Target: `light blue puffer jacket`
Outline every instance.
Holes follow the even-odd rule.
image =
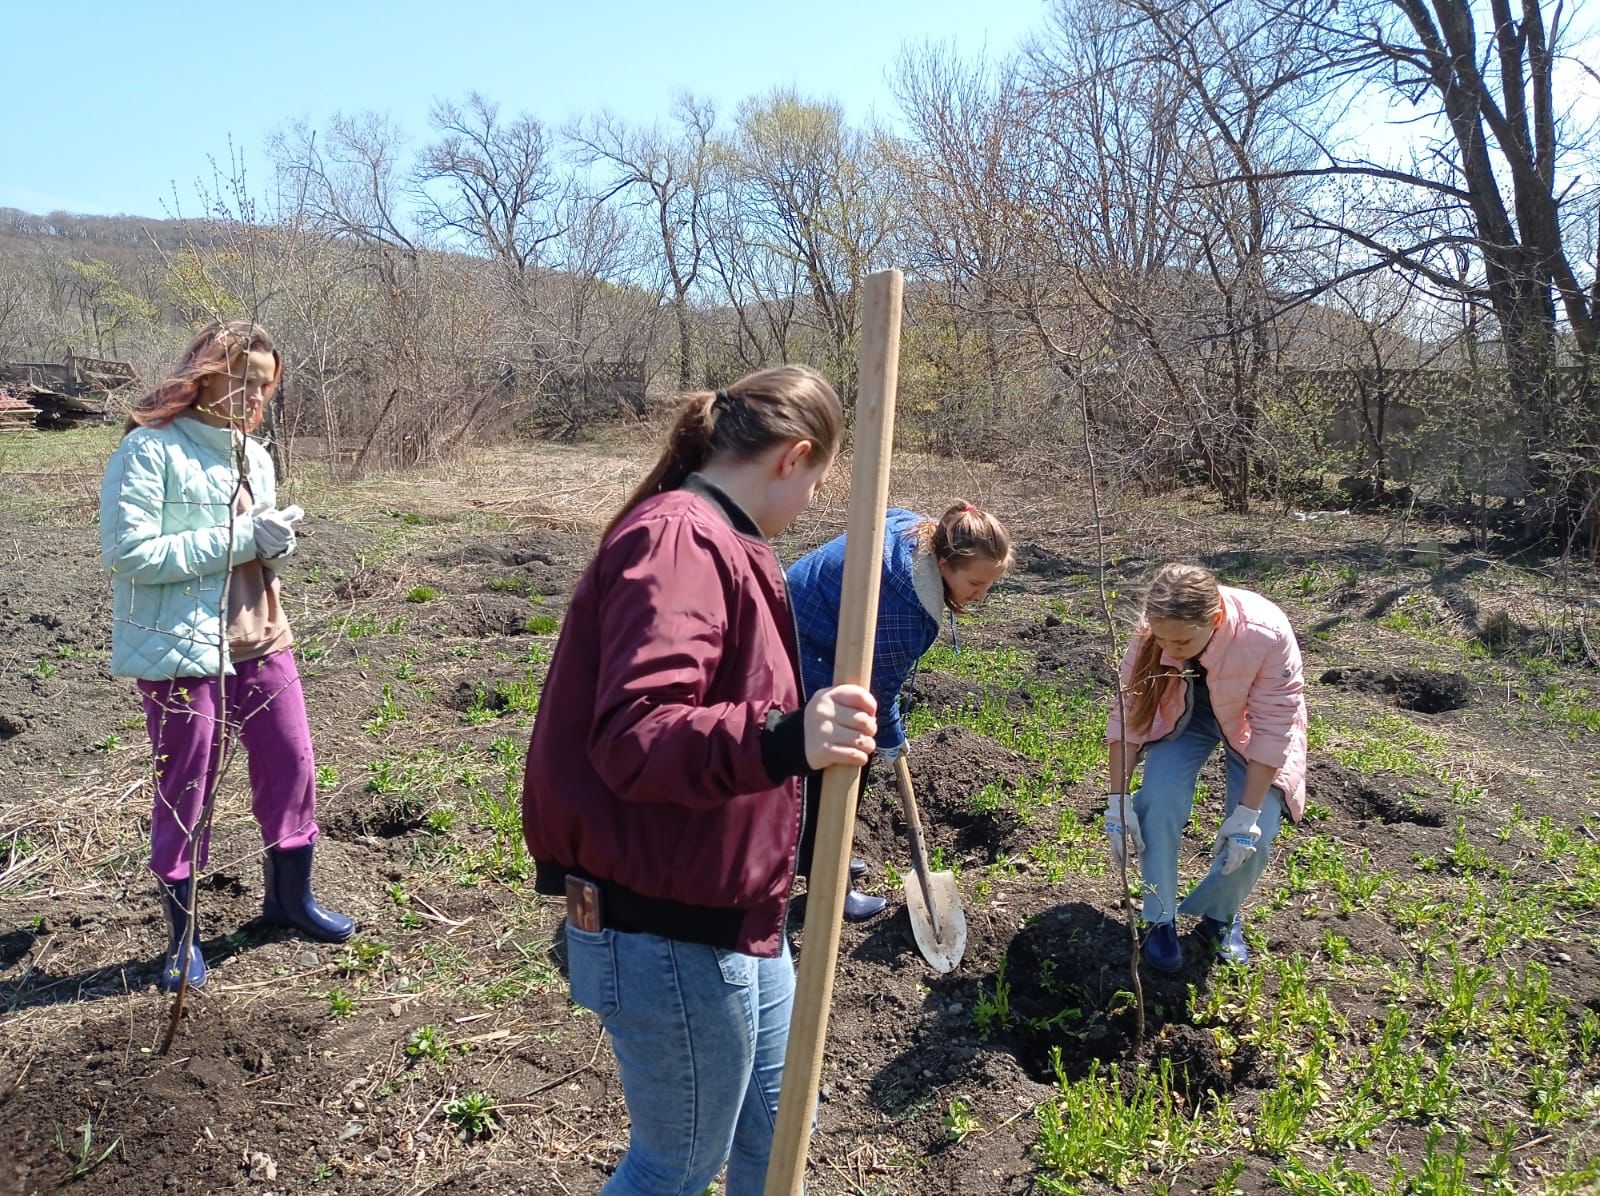
[[[196,418],[180,417],[166,427],[136,429],[125,436],[107,464],[100,496],[101,556],[113,582],[112,675],[155,681],[216,674],[220,663],[231,673],[226,642],[224,587],[229,568],[257,558],[251,519],[234,518],[230,543],[229,512],[240,478],[233,451],[242,438],[248,488],[254,499],[276,505],[275,474],[270,456],[261,444],[228,428],[211,426]]]

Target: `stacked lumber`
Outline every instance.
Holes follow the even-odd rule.
[[[38,409],[16,396],[4,390],[0,390],[0,433],[14,432],[35,427],[39,413]]]

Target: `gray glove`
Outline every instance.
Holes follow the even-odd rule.
[[[304,511],[296,505],[279,511],[260,502],[251,512],[255,542],[259,559],[268,560],[277,559],[293,551],[296,546],[295,524],[304,518]]]

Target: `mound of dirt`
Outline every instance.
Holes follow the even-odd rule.
[[[958,854],[975,853],[991,863],[1003,852],[1015,852],[1022,820],[1014,810],[1001,806],[989,808],[973,801],[990,784],[1017,785],[1036,774],[1036,767],[1021,755],[968,728],[951,725],[912,739],[908,755],[913,787],[930,852],[938,848]],[[908,857],[901,804],[892,767],[876,763],[870,773],[868,787],[857,806],[856,853],[873,860],[888,858],[906,863]]]
[[[919,806],[924,818],[947,823],[971,819],[973,797],[991,783],[1017,785],[1035,775],[1037,768],[1027,758],[968,728],[949,725],[912,740],[909,759]]]
[[[1384,775],[1366,776],[1329,759],[1313,757],[1309,762],[1306,779],[1307,801],[1331,807],[1363,822],[1375,820],[1385,824],[1408,823],[1428,827],[1441,827],[1447,822],[1446,804],[1438,797],[1414,791],[1405,778]]]
[[[1465,708],[1471,701],[1471,682],[1461,673],[1401,667],[1385,671],[1356,666],[1328,669],[1319,677],[1322,683],[1364,692],[1391,696],[1399,707],[1416,712],[1434,714]]]
[[[431,563],[452,567],[467,565],[496,565],[519,570],[531,590],[547,595],[563,595],[571,590],[593,550],[593,544],[575,537],[549,532],[531,532],[502,541],[490,542],[479,541],[438,553],[429,558]]]
[[[1042,623],[1024,624],[1014,629],[1011,635],[1034,652],[1039,673],[1060,675],[1067,682],[1093,685],[1097,688],[1108,689],[1116,683],[1116,671],[1109,656],[1103,635],[1077,624],[1067,624],[1054,614],[1046,616]]]
[[[1173,1091],[1183,1096],[1189,1108],[1196,1108],[1209,1096],[1224,1096],[1233,1090],[1237,1081],[1233,1069],[1223,1059],[1215,1036],[1204,1029],[1184,1023],[1166,1025],[1149,1045],[1155,1060],[1165,1059],[1172,1067]]]
[[[1068,1078],[1081,1078],[1094,1061],[1123,1060],[1119,1075],[1128,1084],[1138,1070],[1152,1071],[1160,1059],[1170,1063],[1171,1089],[1193,1107],[1210,1094],[1225,1095],[1234,1089],[1238,1079],[1210,1033],[1189,1023],[1165,1020],[1182,1012],[1187,983],[1206,984],[1206,966],[1196,951],[1192,967],[1179,977],[1147,980],[1147,1038],[1142,1056],[1129,1061],[1134,1029],[1132,1011],[1117,995],[1128,986],[1128,926],[1096,907],[1074,901],[1043,912],[1018,933],[1005,954],[1005,967],[1018,1060],[1029,1074],[1048,1083],[1053,1076],[1053,1055],[1057,1050]],[[979,983],[992,991],[996,980]]]
[[[274,1002],[221,1016],[201,1001],[192,1004],[171,1057],[139,1053],[129,1041],[152,1042],[163,1027],[148,1023],[130,1035],[129,1017],[120,1008],[88,1021],[74,1038],[34,1059],[7,1106],[14,1160],[7,1170],[20,1191],[43,1191],[75,1181],[74,1158],[55,1144],[66,1114],[93,1119],[95,1145],[122,1143],[93,1168],[92,1191],[160,1189],[153,1176],[168,1176],[168,1190],[217,1191],[248,1187],[251,1155],[262,1154],[284,1171],[288,1190],[306,1190],[321,1159],[305,1144],[337,1136],[343,1120],[324,1104],[329,1078],[309,1045],[322,1040],[327,1022],[304,1012],[281,1010]],[[82,1092],[78,1108],[62,1108],[61,1092]]]
[[[941,672],[919,671],[913,682],[902,695],[902,711],[907,712],[919,706],[935,711],[980,707],[987,692],[986,687],[976,681]]]
[[[408,795],[382,795],[363,792],[358,800],[319,817],[320,830],[335,840],[392,839],[409,834],[423,825],[430,808]]]
[[[430,604],[426,620],[436,634],[462,636],[481,639],[532,634],[526,624],[536,611],[526,600],[513,596],[490,593],[453,601]]]
[[[1083,570],[1066,556],[1035,543],[1030,543],[1017,550],[1015,567],[1021,572],[1048,579],[1058,579]]]

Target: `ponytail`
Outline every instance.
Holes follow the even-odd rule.
[[[998,518],[963,500],[952,505],[938,521],[924,520],[911,533],[916,537],[919,550],[932,555],[942,564],[957,567],[974,560],[992,562],[1008,572],[1014,561],[1010,533]],[[947,590],[946,605],[951,609],[960,611],[950,601]]]
[[[809,440],[828,459],[836,453],[843,436],[843,410],[835,390],[820,374],[806,366],[787,365],[754,372],[723,390],[694,392],[682,397],[680,408],[660,458],[608,524],[601,539],[605,540],[636,506],[652,497],[681,487],[685,480],[719,454],[745,461],[784,441]]]
[[[716,394],[712,392],[695,392],[685,396],[677,419],[669,433],[666,447],[650,472],[639,484],[606,527],[602,539],[608,538],[617,525],[640,503],[652,496],[678,488],[690,474],[701,468],[709,457],[715,432],[715,412]]]

